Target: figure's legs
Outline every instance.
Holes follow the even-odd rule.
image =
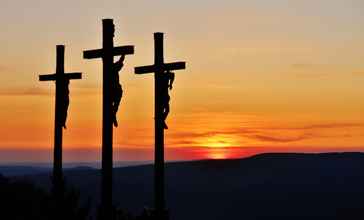
[[[168,97],[163,104],[163,117],[164,129],[168,129],[168,127],[166,123],[166,120],[168,116],[170,110],[169,97]]]
[[[62,127],[66,129],[67,128],[66,125],[67,116],[68,112],[69,102],[69,98],[66,98],[64,101],[64,108],[62,112]]]
[[[118,111],[122,96],[123,92],[123,91],[120,86],[115,92],[114,96],[113,105],[113,123],[115,127],[118,127],[118,124],[116,115]]]
[[[169,103],[167,103],[164,107],[163,116],[163,120],[166,120],[168,116],[170,109]]]

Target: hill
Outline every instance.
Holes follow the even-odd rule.
[[[193,219],[311,219],[364,219],[364,209],[364,153],[330,153],[328,154],[263,154],[244,159],[224,160],[212,160],[185,162],[167,163],[166,168],[167,203],[171,213],[171,220]],[[143,206],[152,206],[153,167],[149,165],[119,168],[114,168],[114,194],[115,204],[135,212],[140,212]],[[100,180],[99,171],[94,169],[66,170],[66,181],[80,189],[82,197],[91,198],[94,204],[98,201]],[[50,178],[45,174],[24,176],[42,187],[48,187]]]
[[[31,175],[43,173],[47,173],[51,172],[51,168],[47,167],[28,166],[18,165],[12,165],[14,166],[8,165],[1,165],[0,168],[0,173],[5,176],[16,176]]]

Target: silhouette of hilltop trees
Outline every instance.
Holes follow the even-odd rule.
[[[0,219],[5,220],[53,220],[57,219],[78,220],[89,220],[89,205],[80,206],[80,196],[77,190],[73,189],[69,189],[65,194],[61,203],[55,200],[55,196],[29,182],[21,180],[9,180],[0,174],[0,207],[1,205]]]
[[[25,180],[17,180],[9,179],[0,174],[0,205],[1,209],[0,216],[0,220],[55,220],[59,219],[74,220],[89,220],[100,219],[100,215],[98,218],[94,218],[90,213],[90,205],[89,201],[86,205],[81,205],[79,192],[73,188],[67,189],[60,204],[55,195],[43,189],[36,186],[32,183]],[[113,210],[112,219],[115,220],[138,220],[153,219],[152,215],[148,211],[144,210],[140,216],[134,216],[129,212],[127,210],[115,207]]]

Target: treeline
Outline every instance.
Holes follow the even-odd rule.
[[[52,194],[53,193],[38,187],[29,181],[23,180],[15,180],[7,178],[0,174],[0,219],[3,220],[79,220],[102,220],[97,216],[97,212],[92,212],[90,202],[81,202],[79,192],[75,189],[71,187],[68,187],[63,197],[62,201],[57,201]],[[146,209],[138,216],[134,216],[127,211],[119,208],[115,208],[113,214],[113,220],[136,220],[153,219],[153,215],[152,212]]]
[[[51,220],[59,219],[78,220],[83,220],[90,219],[89,212],[89,205],[81,206],[79,193],[75,190],[71,189],[66,192],[62,202],[56,202],[52,194],[43,189],[42,189],[27,181],[15,180],[8,179],[0,174],[0,200],[1,208],[0,219],[9,220]]]

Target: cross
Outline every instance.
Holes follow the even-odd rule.
[[[155,154],[154,177],[154,185],[155,213],[158,219],[164,219],[168,218],[165,208],[164,184],[164,120],[162,116],[163,114],[162,101],[161,99],[163,95],[161,89],[162,78],[165,71],[168,71],[185,69],[185,62],[164,63],[163,38],[163,33],[154,33],[154,38],[155,50],[154,54],[155,58],[154,65],[137,67],[135,69],[135,74],[141,74],[154,73],[154,77],[155,103],[155,112],[154,110],[155,118]]]
[[[82,73],[64,73],[64,61],[65,45],[57,45],[56,50],[57,54],[56,63],[56,73],[47,75],[39,75],[39,81],[55,81],[56,87],[56,91],[55,110],[54,149],[53,174],[53,188],[56,198],[60,198],[64,192],[62,164],[62,140],[63,128],[67,113],[68,103],[65,103],[65,95],[68,101],[68,91],[64,91],[66,89],[68,90],[68,84],[69,80],[82,78]]]
[[[112,88],[112,73],[114,56],[134,54],[134,46],[128,46],[114,47],[113,37],[115,28],[112,19],[103,19],[103,48],[94,50],[84,51],[84,59],[90,59],[101,58],[103,62],[103,111],[102,134],[102,165],[101,196],[101,213],[102,219],[112,219],[112,187],[113,149],[113,121],[112,96],[113,93]]]

